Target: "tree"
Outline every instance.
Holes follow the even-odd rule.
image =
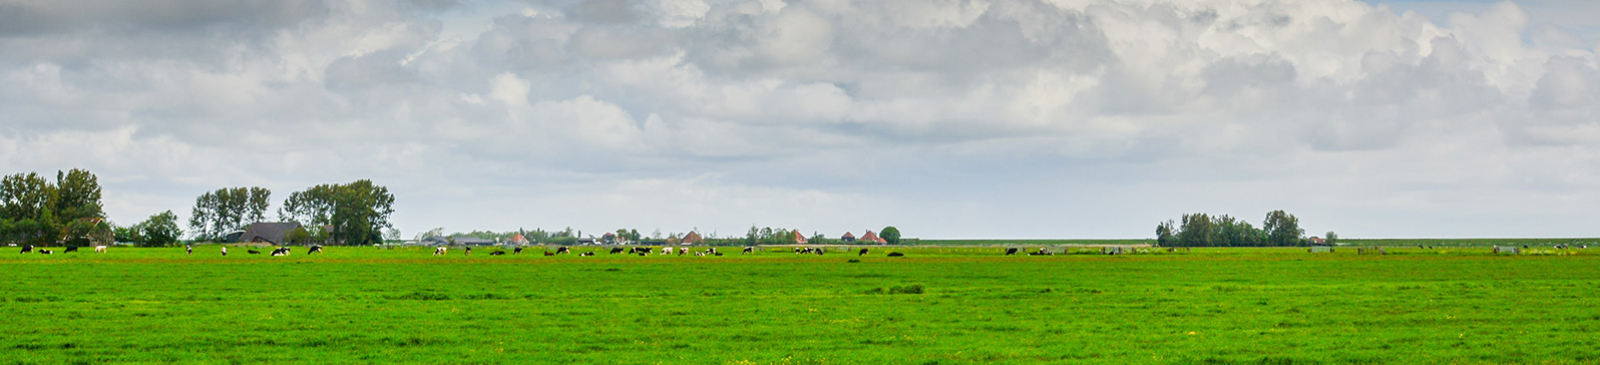
[[[1186,247],[1199,247],[1214,246],[1220,241],[1216,226],[1210,216],[1204,213],[1196,213],[1183,215],[1181,230],[1177,235],[1178,245]]]
[[[1337,246],[1338,236],[1334,231],[1328,231],[1325,236],[1325,243],[1329,246]]]
[[[381,242],[383,229],[393,227],[388,220],[393,211],[394,196],[385,187],[376,185],[369,180],[359,180],[348,184],[320,185],[292,193],[279,210],[280,219],[296,221],[306,225],[327,225],[331,227],[330,237],[334,242],[350,245],[364,245]]]
[[[901,239],[901,233],[895,226],[887,226],[880,231],[878,235],[881,239],[885,240],[888,245],[896,245],[900,243]]]
[[[1303,243],[1302,237],[1305,231],[1300,228],[1296,217],[1281,210],[1277,210],[1269,212],[1263,224],[1263,228],[1266,232],[1267,238],[1267,244],[1271,246],[1297,246]]]
[[[153,215],[143,222],[137,225],[140,236],[143,240],[137,243],[141,246],[163,246],[176,243],[183,232],[177,223],[177,216],[169,210],[164,212]]]
[[[20,173],[7,176],[0,180],[0,213],[0,217],[16,221],[27,220],[38,220],[43,212],[49,209],[53,203],[55,195],[55,188],[49,181],[35,173],[21,174]]]
[[[270,205],[270,190],[258,187],[238,187],[236,188],[224,188],[203,194],[197,198],[189,222],[190,229],[195,233],[197,240],[219,240],[231,231],[241,230],[252,223],[265,221],[266,213]]]
[[[86,218],[104,218],[101,189],[96,176],[85,170],[73,169],[67,172],[58,172],[56,184],[54,188],[55,193],[51,204],[58,224],[66,224]]]
[[[1169,247],[1176,244],[1176,240],[1174,232],[1174,221],[1169,220],[1158,224],[1156,229],[1157,243],[1157,247]]]

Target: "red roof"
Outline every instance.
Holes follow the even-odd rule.
[[[848,232],[841,236],[841,239],[852,239],[856,238],[852,233]]]
[[[793,233],[794,239],[797,244],[806,244],[808,241],[806,237],[796,229]]]
[[[862,236],[861,240],[866,241],[878,243],[885,243],[887,241],[877,236],[874,232],[869,230]]]

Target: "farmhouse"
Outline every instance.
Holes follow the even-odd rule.
[[[515,245],[526,245],[530,242],[520,233],[517,233],[509,239],[507,243]]]
[[[693,245],[702,243],[703,239],[697,232],[691,231],[683,236],[680,240],[680,245]]]
[[[1326,245],[1326,241],[1325,239],[1314,236],[1313,236],[1309,238],[1309,240],[1312,245]]]
[[[840,241],[847,243],[852,243],[856,241],[858,239],[852,233],[848,232],[847,232],[841,236]]]
[[[808,240],[799,230],[792,231],[795,244],[807,244]]]
[[[887,241],[879,237],[873,232],[873,231],[869,230],[861,237],[861,241],[868,243],[882,244],[886,244]]]
[[[253,243],[266,243],[276,245],[285,242],[285,238],[288,233],[303,226],[299,223],[295,222],[262,222],[260,223],[252,223],[239,235],[237,240],[232,242]]]

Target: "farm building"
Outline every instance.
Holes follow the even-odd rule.
[[[303,227],[301,224],[296,222],[261,222],[251,224],[232,242],[251,243],[266,243],[276,245],[284,243],[286,235],[290,232]]]
[[[456,245],[473,246],[486,246],[497,245],[497,242],[493,240],[467,236],[455,236],[451,238]]]
[[[848,232],[847,232],[841,236],[840,241],[847,243],[852,243],[856,241],[858,239],[852,233]]]
[[[887,241],[879,237],[872,231],[868,230],[861,238],[860,240],[866,243],[884,244],[888,242]]]
[[[691,231],[683,236],[680,241],[680,245],[691,245],[698,244],[702,243],[703,239],[697,232]]]
[[[520,232],[512,237],[506,242],[515,245],[525,245],[529,243],[529,242]]]
[[[794,240],[796,244],[807,244],[808,240],[799,230],[792,231]]]

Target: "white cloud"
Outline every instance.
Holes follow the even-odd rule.
[[[1160,219],[1200,210],[1252,218],[1268,209],[1286,208],[1347,235],[1575,235],[1598,216],[1577,207],[1599,203],[1600,65],[1594,28],[1555,0],[1454,5],[1387,4],[1346,0],[939,0],[939,1],[660,0],[455,4],[450,2],[294,1],[232,4],[187,1],[114,2],[75,13],[76,2],[23,3],[0,17],[0,163],[9,172],[89,167],[107,181],[113,218],[127,221],[161,210],[183,211],[198,191],[248,183],[270,186],[282,194],[309,184],[373,178],[400,191],[402,229],[684,224],[740,231],[752,223],[835,233],[898,223],[913,236],[1143,236]],[[614,210],[681,211],[679,218],[605,219]],[[486,207],[515,204],[527,217],[496,215]],[[517,203],[560,207],[563,216]]]

